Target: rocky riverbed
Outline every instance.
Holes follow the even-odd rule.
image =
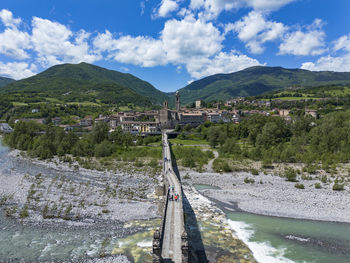
[[[156,170],[150,167],[135,167],[124,162],[118,167],[111,169],[88,170],[83,168],[76,162],[69,163],[61,161],[57,158],[47,161],[30,158],[20,151],[9,149],[0,145],[0,222],[1,226],[0,239],[0,258],[12,262],[54,261],[61,262],[151,262],[151,247],[152,235],[155,229],[160,223],[160,215],[158,211],[159,200],[155,193],[155,189],[160,177],[159,169]]]
[[[259,214],[273,216],[317,220],[341,222],[350,222],[350,194],[346,182],[344,191],[334,191],[332,188],[335,177],[330,177],[326,183],[321,183],[319,175],[310,175],[304,179],[298,175],[299,184],[303,184],[306,189],[299,189],[295,187],[295,182],[288,182],[285,178],[267,173],[268,174],[260,173],[254,176],[250,173],[244,172],[218,173],[210,172],[199,173],[188,169],[182,168],[181,173],[183,182],[189,185],[204,184],[217,187],[219,189],[207,189],[199,192],[221,206],[230,210],[243,211]],[[316,183],[320,184],[321,188],[315,188]]]
[[[84,225],[104,221],[114,221],[123,222],[140,219],[149,219],[158,217],[157,200],[154,191],[159,175],[150,175],[145,168],[143,172],[134,171],[130,173],[115,171],[103,171],[89,170],[82,168],[73,168],[64,163],[49,161],[49,162],[25,158],[20,155],[19,151],[14,150],[9,154],[12,160],[17,158],[17,166],[0,172],[0,192],[7,215],[22,219],[27,222],[66,223],[70,225]],[[28,163],[28,171],[25,170]]]

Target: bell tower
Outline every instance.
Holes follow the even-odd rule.
[[[164,109],[168,109],[168,101],[164,101],[163,105]]]
[[[178,91],[176,93],[176,112],[179,113],[180,109],[180,95]]]

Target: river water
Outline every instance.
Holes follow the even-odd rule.
[[[230,226],[234,229],[238,237],[244,241],[252,251],[257,261],[263,263],[292,262],[339,263],[350,263],[350,224],[304,220],[274,217],[257,215],[243,212],[235,212],[225,211],[228,218]],[[204,185],[197,185],[196,189],[201,190],[214,188]]]

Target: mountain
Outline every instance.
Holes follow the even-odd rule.
[[[295,86],[305,88],[326,85],[350,85],[350,72],[329,72],[331,71],[316,72],[299,69],[287,69],[280,67],[273,67],[255,66],[234,73],[226,74],[218,74],[210,76],[194,82],[179,90],[182,103],[187,104],[194,102],[197,99],[208,101],[219,100],[225,100],[233,97],[258,95],[270,91]]]
[[[4,87],[0,92],[8,92],[33,93],[46,96],[67,102],[76,101],[100,101],[103,103],[117,103],[125,105],[129,103],[144,106],[152,103],[159,104],[168,97],[166,94],[154,88],[151,84],[132,75],[111,70],[85,63],[78,64],[65,64],[54,66],[32,77],[15,82]]]
[[[2,77],[0,77],[0,87],[6,86],[7,85],[13,82],[15,82],[15,80],[10,78]]]

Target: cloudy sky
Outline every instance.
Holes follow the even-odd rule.
[[[350,71],[350,0],[149,0],[0,0],[0,75],[19,79],[28,77],[57,64],[87,62],[111,69],[131,73],[149,82],[162,91],[174,91],[197,79],[213,74],[234,72],[255,65],[277,66],[315,70]]]

